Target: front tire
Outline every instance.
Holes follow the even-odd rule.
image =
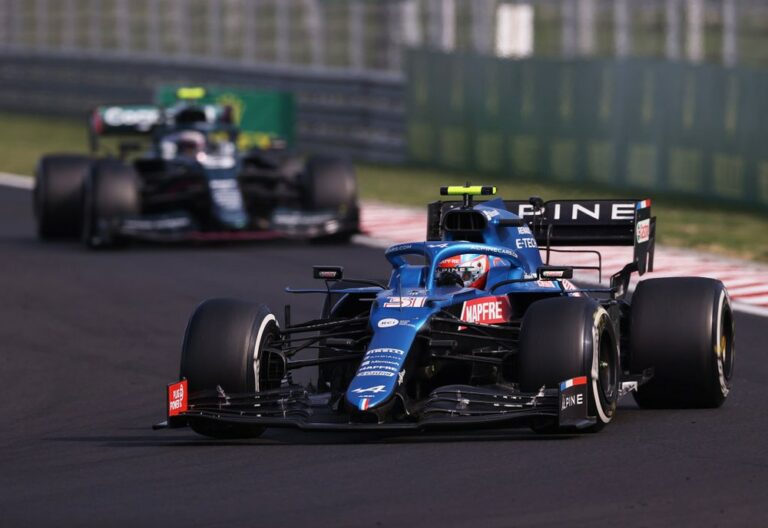
[[[116,159],[104,159],[96,162],[85,182],[83,194],[82,226],[81,239],[89,248],[108,248],[119,244],[124,241],[115,230],[115,224],[126,217],[136,216],[140,213],[139,178],[134,168]]]
[[[580,376],[586,376],[588,380],[587,414],[596,418],[596,424],[583,431],[597,431],[612,420],[616,410],[619,390],[619,353],[613,324],[606,310],[592,299],[559,297],[537,301],[530,306],[524,315],[521,328],[518,368],[521,389],[526,392],[536,392],[543,386],[551,388],[558,386],[560,382]],[[538,432],[561,432],[556,421],[542,422],[537,420],[532,427]]]
[[[652,367],[654,373],[652,379],[640,387],[634,396],[639,406],[646,408],[713,408],[722,406],[730,391],[735,356],[733,315],[726,289],[721,282],[713,279],[693,277],[651,279],[640,282],[634,293],[631,306],[630,339],[631,369],[636,373]]]
[[[49,155],[41,158],[36,168],[33,196],[33,206],[37,224],[37,231],[39,239],[69,238],[76,239],[80,233],[83,187],[90,170],[92,161],[89,157],[80,155]]]
[[[232,299],[212,299],[204,302],[195,310],[188,324],[183,345],[179,376],[188,380],[190,393],[202,391],[215,391],[219,387],[227,393],[251,393],[270,388],[269,370],[263,349],[279,338],[279,326],[275,317],[266,306]],[[201,435],[219,438],[238,438],[259,436],[264,428],[245,424],[224,424],[190,418],[190,427]]]

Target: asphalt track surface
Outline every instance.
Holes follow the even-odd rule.
[[[132,247],[128,251],[92,253],[73,243],[40,244],[34,237],[28,190],[0,189],[0,428],[0,526],[330,526],[494,526],[617,525],[644,526],[764,526],[768,524],[768,360],[765,356],[768,321],[752,315],[737,314],[737,360],[734,389],[724,408],[712,410],[641,411],[625,400],[615,421],[600,434],[575,437],[541,437],[522,430],[398,437],[270,431],[253,441],[210,441],[187,430],[151,431],[151,424],[163,418],[165,385],[177,375],[181,341],[188,315],[201,300],[217,295],[265,301],[280,313],[289,296],[281,291],[284,285],[311,286],[311,263],[343,263],[350,275],[380,277],[388,272],[380,249],[280,243],[205,247]],[[319,305],[306,297],[292,299],[294,320],[316,316]]]

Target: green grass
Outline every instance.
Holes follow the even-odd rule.
[[[768,262],[768,215],[714,207],[703,203],[683,203],[677,198],[651,195],[654,213],[658,218],[658,239],[661,244],[706,250],[717,253]],[[428,202],[438,199],[438,186],[449,184],[462,184],[468,179],[474,183],[496,185],[501,196],[512,198],[526,198],[535,194],[545,199],[564,198],[595,198],[626,197],[626,193],[618,193],[599,188],[573,188],[569,186],[539,183],[528,180],[515,180],[467,175],[414,168],[399,168],[358,165],[358,173],[362,198],[422,207]],[[85,122],[73,119],[42,117],[0,112],[0,171],[31,175],[38,158],[46,152],[86,152],[87,146]]]
[[[36,162],[43,153],[62,152],[87,152],[88,148],[86,122],[68,118],[61,118],[30,116],[10,113],[0,112],[0,171],[29,175],[33,174]]]

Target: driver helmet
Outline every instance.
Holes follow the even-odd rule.
[[[167,140],[175,143],[177,156],[184,156],[194,158],[200,153],[205,150],[205,135],[199,131],[189,130],[185,130],[168,137]]]
[[[490,268],[490,260],[487,255],[475,254],[462,254],[444,260],[438,264],[438,271],[441,273],[453,272],[460,277],[465,287],[478,288],[485,288],[488,273]]]

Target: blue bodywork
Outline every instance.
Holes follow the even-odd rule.
[[[499,224],[502,219],[519,219],[517,215],[507,211],[501,198],[472,207],[486,217],[487,224],[482,233],[483,243],[452,240],[451,233],[446,233],[443,241],[403,243],[391,247],[384,253],[393,268],[387,291],[358,289],[348,291],[377,293],[371,311],[370,324],[373,335],[365,355],[346,393],[346,403],[359,410],[368,410],[389,402],[405,375],[403,367],[417,335],[431,317],[446,308],[476,299],[518,293],[568,294],[561,281],[537,281],[537,271],[542,262],[535,239],[528,227],[506,227]],[[451,257],[464,254],[488,255],[495,264],[490,267],[485,289],[436,285],[439,263]],[[424,265],[409,264],[405,256],[416,256],[424,259]],[[504,285],[492,291],[494,285],[510,279],[527,280]]]

